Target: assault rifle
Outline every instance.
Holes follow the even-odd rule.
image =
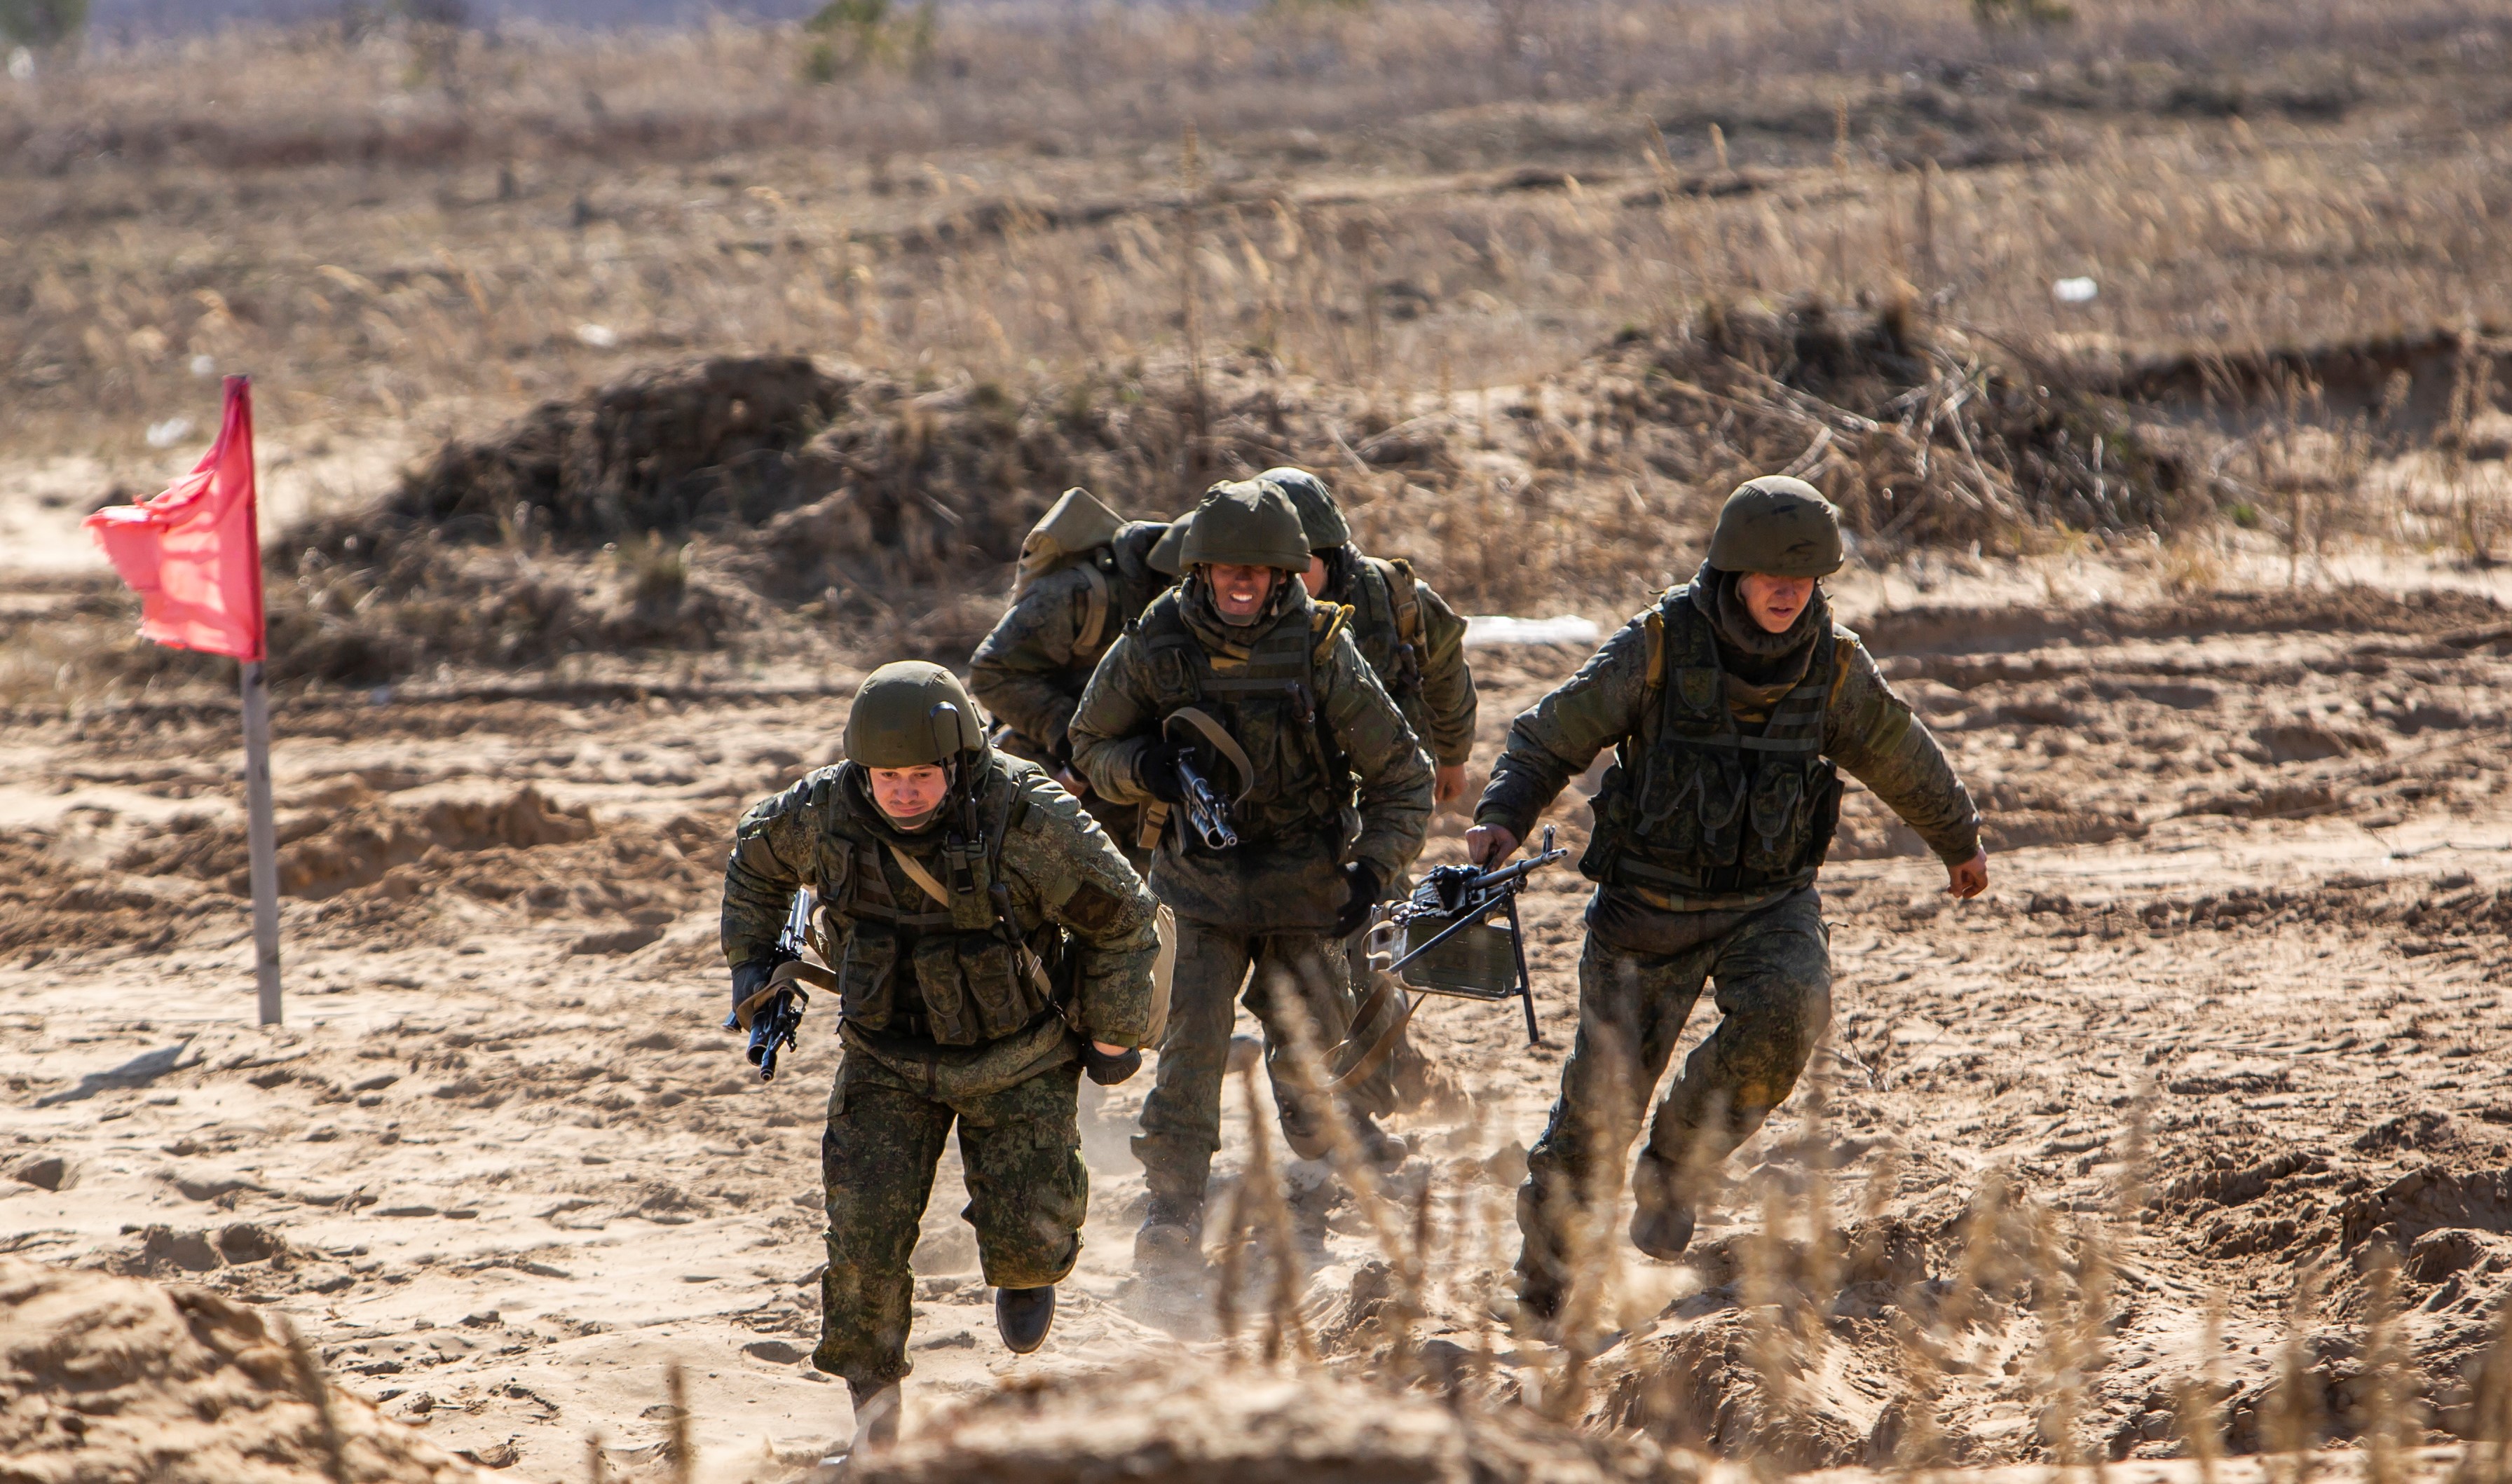
[[[1429,871],[1407,901],[1391,911],[1389,922],[1401,930],[1403,954],[1387,967],[1406,985],[1422,992],[1493,1001],[1517,998],[1522,1002],[1531,1045],[1540,1040],[1517,909],[1517,896],[1533,873],[1570,853],[1553,845],[1553,830],[1547,826],[1539,851],[1513,864],[1489,870],[1471,865],[1444,866]],[[1506,928],[1488,921],[1494,913],[1506,913]]]
[[[1176,755],[1175,767],[1180,783],[1187,822],[1207,849],[1218,852],[1236,847],[1239,842],[1228,801],[1195,765],[1189,753],[1182,749]]]
[[[746,1059],[757,1068],[762,1081],[772,1080],[781,1050],[795,1048],[807,996],[789,976],[753,1009]],[[812,894],[807,889],[795,891],[786,923],[766,960],[771,972],[803,958]],[[722,1029],[739,1030],[738,1011],[726,1016]]]

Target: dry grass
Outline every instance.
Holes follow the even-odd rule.
[[[256,32],[116,49],[0,95],[5,260],[0,260],[0,433],[15,449],[131,449],[143,422],[200,401],[194,357],[261,375],[269,432],[504,410],[666,350],[805,350],[905,373],[1020,380],[1178,348],[1190,318],[1210,349],[1261,345],[1295,371],[1406,395],[1515,381],[1557,366],[1625,325],[1681,323],[1701,300],[1821,292],[1840,302],[1912,284],[1947,312],[2021,338],[2137,350],[2280,344],[2470,319],[2509,320],[2503,108],[2512,7],[2318,3],[2266,22],[2233,8],[2182,3],[2086,4],[2079,26],[2037,38],[1982,36],[1952,0],[1861,7],[1789,0],[1758,7],[1598,3],[1517,7],[1506,37],[1483,5],[1276,10],[1249,18],[1140,10],[1060,20],[1024,9],[956,15],[932,74],[802,83],[792,31],[723,24],[683,34],[467,36],[449,52],[395,33]],[[1190,230],[1179,134],[1191,123],[1203,140]],[[2084,273],[2103,286],[2090,307],[2054,304],[2050,282]],[[2239,53],[2239,74],[2189,59]]]

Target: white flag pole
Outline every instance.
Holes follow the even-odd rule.
[[[246,759],[245,775],[248,815],[249,879],[252,893],[259,1023],[268,1027],[282,1022],[276,849],[270,761],[270,726],[263,662],[252,659],[241,663],[242,710]]]

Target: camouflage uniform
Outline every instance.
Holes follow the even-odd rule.
[[[1148,556],[1168,528],[1165,524],[1138,522],[1125,525],[1110,544],[1031,585],[1014,602],[976,649],[969,663],[969,690],[1004,727],[996,745],[1074,778],[1067,726],[1096,663],[1124,628],[1173,578],[1149,566]],[[1138,871],[1148,866],[1149,854],[1137,845],[1141,809],[1087,793],[1083,803]]]
[[[891,826],[870,800],[859,763],[820,769],[743,815],[726,873],[722,936],[728,963],[759,961],[777,938],[795,888],[814,891],[813,947],[839,975],[844,1051],[823,1141],[828,1264],[822,1286],[823,1335],[812,1361],[864,1395],[906,1375],[914,1248],[943,1142],[957,1124],[986,1282],[1006,1290],[1055,1284],[1076,1261],[1087,1196],[1075,1109],[1080,1039],[1139,1045],[1150,1016],[1155,902],[1097,824],[1034,763],[988,749],[962,754],[958,767],[978,769],[969,809],[913,834]],[[900,864],[903,853],[951,895],[943,905]]]
[[[1518,1210],[1526,1244],[1519,1264],[1530,1297],[1558,1296],[1570,1215],[1603,1191],[1598,1178],[1627,1149],[1705,980],[1715,983],[1721,1025],[1693,1054],[1658,1111],[1633,1182],[1642,1206],[1682,1201],[1677,1175],[1726,1156],[1786,1098],[1829,1017],[1829,958],[1814,879],[1838,814],[1837,763],[1867,786],[1951,866],[1979,852],[1979,815],[1936,740],[1886,683],[1854,633],[1831,625],[1820,593],[1782,641],[1757,637],[1740,624],[1730,575],[1707,568],[1610,639],[1571,679],[1516,720],[1475,817],[1524,840],[1543,809],[1609,745],[1618,753],[1597,799],[1597,830],[1581,869],[1596,882],[1581,968],[1581,1025],[1547,1129],[1531,1153]]]
[[[1317,1147],[1287,1064],[1275,995],[1297,993],[1326,1046],[1349,1032],[1353,1004],[1347,965],[1331,928],[1347,898],[1343,862],[1364,863],[1382,883],[1397,880],[1421,846],[1431,809],[1432,770],[1410,729],[1345,630],[1347,609],[1317,605],[1286,574],[1266,616],[1243,628],[1223,621],[1198,576],[1160,596],[1103,659],[1069,726],[1076,761],[1099,795],[1129,804],[1153,800],[1143,777],[1172,714],[1192,705],[1217,718],[1259,772],[1234,806],[1241,844],[1216,854],[1173,826],[1153,858],[1151,888],[1178,916],[1179,941],[1168,1022],[1135,1149],[1157,1201],[1199,1209],[1211,1155],[1217,1151],[1232,1002],[1246,983],[1247,1004],[1263,1023],[1284,1132],[1308,1153]],[[1353,1092],[1363,1110],[1384,1113],[1393,1099],[1383,1071]]]
[[[1465,655],[1465,622],[1431,586],[1414,575],[1408,561],[1368,557],[1348,544],[1325,552],[1326,583],[1319,601],[1353,607],[1350,633],[1436,766],[1462,765],[1471,759],[1478,698]]]

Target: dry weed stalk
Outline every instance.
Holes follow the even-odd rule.
[[[2309,1331],[2319,1307],[2322,1274],[2316,1261],[2298,1265],[2286,1312],[2286,1334],[2279,1349],[2275,1380],[2262,1410],[2262,1442],[2268,1454],[2288,1461],[2282,1478],[2271,1472],[2275,1484],[2307,1484],[2315,1470],[2314,1453],[2321,1441],[2325,1424],[2322,1386],[2315,1368]]]
[[[2196,1460],[2200,1484],[2215,1484],[2224,1450],[2221,1416],[2224,1393],[2219,1379],[2219,1353],[2222,1342],[2223,1307],[2220,1295],[2210,1293],[2205,1309],[2198,1368],[2178,1386],[2176,1397],[2177,1429],[2188,1454]]]
[[[1269,1367],[1280,1361],[1286,1338],[1302,1359],[1313,1362],[1318,1357],[1300,1304],[1303,1274],[1287,1194],[1275,1169],[1270,1131],[1257,1093],[1253,1067],[1241,1069],[1242,1086],[1250,1128],[1250,1152],[1240,1188],[1252,1193],[1273,1258],[1273,1279],[1268,1295],[1268,1313],[1261,1353]]]
[[[585,1436],[585,1467],[587,1484],[608,1484],[608,1463],[603,1435],[597,1427],[588,1431]]]
[[[691,1484],[695,1477],[696,1462],[685,1369],[676,1358],[667,1364],[665,1379],[667,1418],[664,1457],[674,1484]]]
[[[291,1359],[291,1380],[300,1398],[312,1408],[316,1423],[316,1440],[326,1477],[334,1484],[351,1484],[344,1442],[327,1378],[317,1353],[294,1325],[282,1317],[274,1316],[272,1321]]]
[[[2360,1429],[2367,1457],[2366,1484],[2402,1484],[2402,1453],[2420,1429],[2412,1430],[2416,1401],[2398,1297],[2399,1262],[2396,1250],[2384,1240],[2370,1248],[2366,1277],[2366,1323],[2360,1357]]]

